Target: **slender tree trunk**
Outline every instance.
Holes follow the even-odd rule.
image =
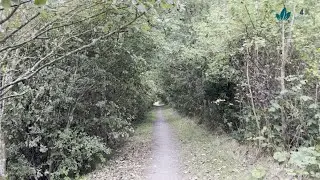
[[[286,63],[288,62],[289,54],[289,50],[291,49],[292,45],[292,35],[294,26],[295,16],[295,4],[293,4],[293,9],[291,22],[290,24],[290,28],[288,38],[286,43],[285,34],[285,21],[282,21],[282,54],[280,72],[280,88],[282,93],[285,92],[286,89],[285,80],[286,75],[285,70]],[[286,131],[287,127],[287,123],[285,115],[285,110],[283,106],[281,109],[282,130],[282,135],[285,142],[287,141],[287,136]]]
[[[318,94],[319,84],[318,79],[316,83],[315,94],[315,103],[318,107]],[[318,129],[318,133],[320,133],[320,119],[319,121],[318,125],[319,123]]]
[[[315,104],[319,103],[318,102],[318,94],[319,84],[317,80],[316,84],[315,93]]]
[[[285,40],[285,23],[286,22],[282,21],[282,54],[280,70],[280,87],[281,93],[284,93],[286,89],[285,84],[285,75],[286,57]],[[287,124],[285,115],[285,111],[283,107],[281,107],[281,114],[282,132],[282,136],[284,140],[285,143],[287,139],[286,137],[286,134]]]
[[[5,101],[0,101],[0,180],[5,179],[6,173],[6,162],[5,143],[3,134],[2,123],[2,122],[4,110],[4,106],[3,102]],[[6,58],[8,54],[1,54],[0,65],[0,86],[1,88],[4,83],[5,77],[5,71],[3,63]],[[1,11],[0,14],[1,19],[5,18],[4,17],[3,11]],[[1,24],[0,26],[0,30],[4,28]],[[1,94],[2,94],[1,90],[0,93]]]
[[[5,178],[6,172],[6,161],[5,144],[4,137],[3,135],[2,122],[4,110],[4,100],[0,102],[0,180]],[[0,81],[0,86],[1,88],[5,78],[3,70],[1,68]],[[0,93],[1,95],[1,91]]]
[[[295,16],[295,11],[296,7],[294,3],[292,13],[292,17],[290,25],[290,28],[287,40],[287,53],[286,51],[287,56],[286,59],[287,57],[287,62],[288,62],[292,52],[293,41],[292,36],[294,28]]]
[[[246,68],[246,72],[247,80],[248,88],[250,96],[251,105],[253,114],[256,122],[257,128],[258,129],[257,132],[260,137],[261,135],[260,122],[256,114],[256,111],[254,102],[253,95],[251,87],[250,79],[249,68],[249,57],[247,57],[247,61],[246,64],[247,64]],[[260,142],[259,140],[259,144],[260,146]],[[247,52],[248,54],[250,53],[248,52]]]
[[[0,179],[3,179],[5,177],[6,173],[6,158],[5,147],[5,143],[3,135],[3,133],[0,133]],[[1,128],[3,127],[0,127],[1,132],[2,130]]]
[[[280,71],[280,82],[281,92],[284,92],[286,88],[285,87],[285,73],[286,59],[285,42],[285,24],[283,20],[282,25],[282,55]]]
[[[5,141],[4,132],[2,125],[3,123],[4,113],[6,105],[6,99],[5,99],[0,102],[0,179],[6,176],[6,145]],[[1,67],[0,74],[1,72],[0,79],[1,77],[0,86],[1,88],[4,84],[8,84],[8,82],[12,82],[14,71],[19,60],[15,59],[15,57],[11,57],[13,58],[10,58],[10,62],[7,62],[7,65],[2,65]],[[5,62],[8,57],[8,54],[6,54],[2,61]],[[16,50],[17,55],[18,54],[18,50]]]

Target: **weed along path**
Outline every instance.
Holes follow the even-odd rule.
[[[173,131],[166,120],[163,115],[163,111],[161,107],[157,107],[157,115],[153,125],[153,133],[152,156],[152,161],[151,166],[148,170],[147,175],[148,179],[153,180],[181,180],[180,169],[179,154],[178,141],[174,137]]]

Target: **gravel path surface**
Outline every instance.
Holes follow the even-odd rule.
[[[175,134],[163,116],[163,111],[162,107],[158,107],[156,111],[152,111],[151,116],[149,116],[147,121],[139,125],[137,128],[134,136],[129,138],[125,144],[121,148],[117,149],[115,155],[103,166],[87,176],[86,176],[85,180],[183,180],[182,176],[180,172],[182,164],[179,160],[179,141],[175,138]]]
[[[178,142],[175,138],[175,136],[166,120],[163,116],[162,108],[160,106],[157,110],[157,118],[153,126],[153,134],[152,157],[152,164],[148,172],[147,178],[151,180],[181,180],[179,156]]]

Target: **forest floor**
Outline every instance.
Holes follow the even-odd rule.
[[[199,126],[194,120],[181,116],[171,109],[158,107],[150,113],[145,121],[136,127],[135,135],[128,140],[115,154],[111,160],[103,167],[89,175],[87,179],[112,180],[126,180],[133,179],[138,180],[142,179],[161,180],[228,180],[255,180],[259,176],[265,176],[265,179],[285,180],[293,179],[287,176],[284,168],[273,161],[272,157],[266,156],[255,148],[247,145],[240,145],[237,141],[222,133],[213,133],[209,131],[204,127]]]

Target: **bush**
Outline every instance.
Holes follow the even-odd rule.
[[[88,172],[110,155],[111,149],[115,148],[134,132],[132,123],[140,120],[144,117],[144,113],[151,107],[152,103],[148,87],[144,82],[141,74],[148,70],[141,64],[144,59],[133,57],[124,49],[130,47],[119,47],[116,52],[110,52],[105,48],[106,44],[110,45],[111,42],[106,42],[88,50],[94,55],[76,55],[68,58],[52,67],[38,73],[33,79],[20,84],[14,88],[15,93],[24,93],[24,95],[7,101],[5,111],[3,126],[5,130],[8,161],[8,168],[9,178],[41,178],[50,177],[54,179],[61,179],[65,177],[74,178]]]

